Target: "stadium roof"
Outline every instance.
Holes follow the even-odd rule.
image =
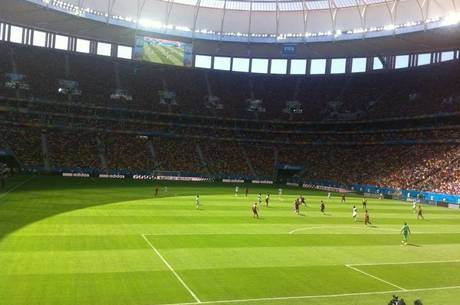
[[[371,37],[377,37],[419,31],[458,23],[460,19],[460,0],[281,0],[25,0],[50,8],[86,18],[158,33],[177,36],[225,41],[276,42],[297,42],[343,40]]]

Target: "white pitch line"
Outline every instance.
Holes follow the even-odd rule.
[[[304,230],[317,229],[325,228],[329,228],[331,227],[323,226],[317,226],[315,227],[308,227],[295,229],[289,232],[289,234],[292,234],[296,232]]]
[[[6,196],[7,195],[20,187],[28,182],[34,178],[34,176],[32,176],[18,184],[11,189],[6,192],[2,194],[0,194],[0,198],[2,198]]]
[[[455,263],[460,262],[460,260],[440,260],[436,261],[424,261],[404,262],[397,262],[379,263],[375,263],[355,264],[348,264],[346,265],[350,267],[361,266],[371,266],[390,265],[397,265],[416,264],[425,264],[444,263]]]
[[[278,301],[302,299],[332,298],[336,298],[352,296],[378,295],[383,294],[406,293],[415,292],[432,291],[441,290],[460,289],[460,286],[448,286],[444,287],[422,288],[417,289],[397,290],[370,292],[351,293],[341,294],[312,295],[300,296],[278,297],[257,298],[247,299],[220,300],[212,301],[204,301],[199,304],[211,304],[234,303],[256,302],[271,301]],[[179,303],[159,304],[162,305],[193,305],[199,303],[193,302]]]
[[[191,289],[176,272],[163,256],[161,254],[152,244],[146,237],[145,234],[141,234],[143,238],[151,248],[158,256],[168,268],[175,276],[178,280],[196,301],[198,303],[202,303],[201,301]]]
[[[387,281],[383,279],[368,273],[350,265],[344,265],[347,267],[353,270],[363,274],[370,277],[387,284],[399,289],[403,291],[404,291],[408,290],[404,288]]]

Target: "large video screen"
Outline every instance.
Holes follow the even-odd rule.
[[[134,53],[135,59],[140,60],[157,63],[181,66],[192,66],[192,44],[178,41],[167,40],[145,36],[136,36],[136,43]]]

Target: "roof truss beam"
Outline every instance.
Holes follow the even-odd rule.
[[[197,21],[199,13],[199,12],[201,5],[201,0],[197,0],[197,2],[195,6],[194,15],[192,31],[192,37],[196,36],[195,35]]]
[[[140,27],[139,26],[139,21],[141,18],[143,9],[145,5],[146,1],[147,0],[137,0],[137,4],[136,19],[136,28]]]
[[[223,14],[222,17],[220,27],[220,38],[219,36],[220,41],[222,41],[224,34],[224,27],[226,14],[227,6],[227,0],[224,0]]]
[[[174,3],[173,0],[168,0],[166,7],[166,10],[164,24],[164,32],[166,32],[168,28],[170,17],[173,7]]]
[[[110,19],[111,19],[114,6],[115,6],[116,0],[108,0],[107,7],[107,11],[106,22],[109,23]]]

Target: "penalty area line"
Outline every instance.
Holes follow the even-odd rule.
[[[191,289],[177,273],[168,262],[161,254],[152,244],[148,239],[145,234],[141,234],[142,237],[150,247],[157,255],[167,267],[174,275],[177,279],[188,292],[189,292],[191,296],[195,299],[196,303],[202,303],[201,301]]]
[[[345,265],[346,267],[351,269],[355,271],[363,274],[374,279],[387,284],[394,287],[399,289],[403,291],[407,291],[408,290],[404,288],[394,284],[390,282],[378,277],[361,270],[353,266],[349,265]]]
[[[460,286],[448,286],[444,287],[423,288],[402,290],[400,289],[394,290],[371,292],[360,292],[354,293],[336,294],[314,295],[299,296],[277,297],[256,298],[248,299],[241,299],[208,301],[204,301],[199,304],[213,304],[236,303],[255,302],[278,301],[298,300],[307,299],[337,298],[358,296],[375,295],[387,294],[402,293],[420,292],[429,291],[446,290],[455,289],[460,289]],[[189,302],[187,303],[180,303],[158,304],[161,305],[193,305],[199,303],[193,302]]]

